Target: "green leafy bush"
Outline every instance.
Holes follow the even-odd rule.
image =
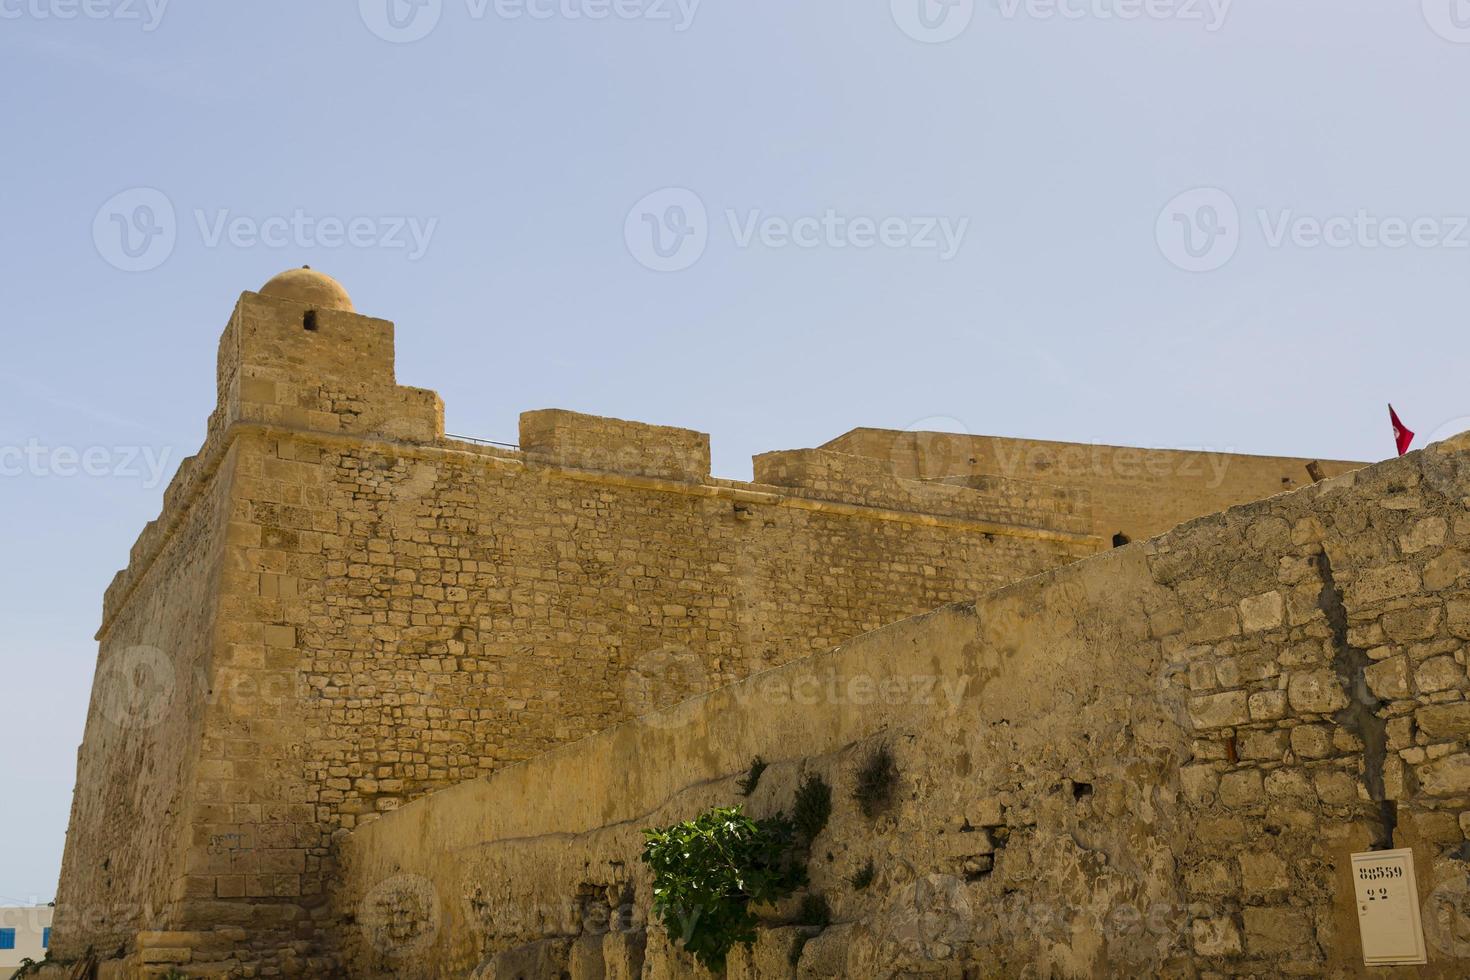
[[[722,971],[728,952],[737,943],[754,943],[756,920],[749,906],[778,902],[806,883],[806,869],[796,856],[794,824],[782,817],[754,821],[743,814],[740,807],[712,809],[696,819],[661,829],[643,830],[646,840],[642,860],[654,870],[653,912],[690,953],[710,970]]]

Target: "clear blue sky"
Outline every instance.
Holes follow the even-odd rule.
[[[93,669],[101,593],[160,500],[147,456],[172,464],[197,449],[214,396],[214,347],[237,295],[282,269],[308,262],[346,283],[361,311],[397,321],[399,380],[442,392],[451,431],[513,442],[520,410],[556,406],[710,431],[720,475],[748,478],[751,453],[818,444],[854,426],[944,426],[1012,436],[1367,459],[1392,452],[1384,402],[1426,435],[1470,414],[1463,367],[1470,268],[1469,124],[1470,30],[1453,17],[1453,1],[1208,0],[1134,0],[1009,0],[738,0],[422,0],[362,1],[0,0],[0,257],[0,506],[5,528],[0,574],[0,899],[52,898]],[[428,239],[424,249],[393,228],[407,221]]]

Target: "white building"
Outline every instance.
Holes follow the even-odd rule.
[[[45,957],[50,941],[50,929],[54,910],[50,906],[34,907],[0,907],[0,980],[10,980],[17,968],[28,958],[39,962]]]

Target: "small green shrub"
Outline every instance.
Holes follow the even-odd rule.
[[[742,796],[749,797],[756,787],[763,773],[769,765],[760,756],[756,756],[752,759],[747,775],[738,782],[739,788]]]
[[[824,896],[820,894],[813,893],[804,896],[799,907],[797,923],[803,926],[825,928],[831,924],[831,913],[829,904]]]
[[[857,770],[853,795],[865,817],[872,818],[891,802],[899,777],[896,761],[890,747],[886,744],[880,744]]]
[[[870,857],[862,867],[857,870],[848,880],[851,886],[856,890],[860,891],[865,889],[873,883],[876,877],[876,869],[873,861]]]
[[[793,819],[796,829],[809,846],[827,825],[831,812],[831,786],[818,774],[807,774],[800,783],[797,792],[793,812]]]
[[[782,817],[756,821],[743,815],[740,807],[712,809],[694,820],[658,830],[643,830],[646,840],[642,859],[654,872],[653,911],[669,931],[709,970],[722,971],[728,952],[737,943],[754,943],[756,920],[748,908],[753,904],[776,903],[806,883],[806,868],[797,858],[794,824]]]

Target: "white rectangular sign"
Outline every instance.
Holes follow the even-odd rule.
[[[1423,964],[1427,961],[1412,849],[1387,850],[1351,854],[1352,873],[1365,965]]]

